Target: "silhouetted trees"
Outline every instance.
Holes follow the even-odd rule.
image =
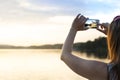
[[[61,49],[62,48],[62,44],[58,44],[50,45],[51,44],[47,45],[37,46],[32,46],[26,47],[29,49]]]
[[[85,43],[76,43],[73,45],[73,49],[77,51],[79,51],[85,53],[89,56],[94,55],[96,57],[102,58],[106,58],[107,56],[108,51],[107,46],[107,42],[105,37],[98,37],[100,38],[93,40],[95,41],[88,41]]]

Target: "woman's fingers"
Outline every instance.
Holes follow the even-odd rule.
[[[75,19],[76,20],[78,20],[81,15],[82,14],[78,14]]]
[[[97,28],[97,30],[105,34],[107,34],[109,23],[103,23],[99,25],[101,26]]]

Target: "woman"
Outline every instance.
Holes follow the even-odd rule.
[[[109,64],[107,63],[91,60],[86,60],[78,57],[72,54],[72,48],[75,37],[77,32],[80,31],[86,30],[84,26],[87,19],[87,18],[82,15],[78,14],[76,18],[75,18],[73,22],[69,33],[63,46],[61,58],[73,71],[82,76],[90,80],[120,80],[120,66],[119,68],[120,64],[120,42],[119,44],[120,40],[120,16],[115,17],[111,24],[110,25],[106,24],[105,23],[100,25],[101,28],[99,29],[100,28],[96,29],[100,31],[101,32],[102,32],[107,35],[108,45],[109,54],[111,62]],[[109,28],[107,27],[109,26]]]

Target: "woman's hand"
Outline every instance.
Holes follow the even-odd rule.
[[[109,24],[110,23],[103,23],[99,25],[101,26],[97,28],[97,30],[105,34],[106,35],[107,35]]]
[[[85,28],[85,23],[87,19],[87,18],[80,14],[78,14],[76,18],[74,20],[72,24],[72,29],[73,27],[76,31],[85,30],[88,28]]]

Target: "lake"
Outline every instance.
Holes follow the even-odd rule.
[[[61,50],[57,49],[0,49],[0,80],[88,80],[78,75],[69,69],[66,65],[65,63],[60,60]],[[73,52],[77,54],[79,53],[75,52]]]

